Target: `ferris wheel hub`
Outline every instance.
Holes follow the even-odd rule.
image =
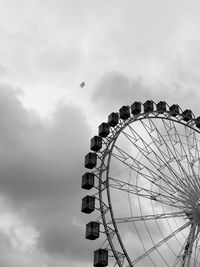
[[[192,204],[190,210],[185,212],[186,215],[189,220],[193,222],[196,226],[200,226],[200,204],[198,203],[193,203],[193,206]]]

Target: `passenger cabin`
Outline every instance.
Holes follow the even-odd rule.
[[[172,105],[169,109],[170,113],[170,115],[175,117],[176,116],[180,114],[179,110],[179,106],[176,104]]]
[[[196,118],[195,121],[196,127],[200,129],[200,116]]]
[[[151,100],[147,100],[144,104],[144,110],[145,114],[147,112],[152,112],[154,108],[153,103],[153,101]]]
[[[80,186],[84,189],[89,190],[94,187],[94,173],[86,172],[86,173],[82,175],[82,186]]]
[[[120,113],[120,118],[123,120],[125,120],[129,118],[130,116],[130,110],[129,106],[122,106],[119,111]]]
[[[81,210],[83,213],[87,213],[88,214],[94,211],[95,207],[95,197],[93,196],[88,195],[83,198],[82,199],[82,205]]]
[[[115,127],[118,123],[119,119],[119,115],[117,113],[113,112],[108,116],[108,123],[111,127]]]
[[[156,104],[157,111],[161,113],[165,112],[166,110],[166,102],[164,101],[160,101],[160,102]]]
[[[104,249],[99,249],[95,251],[94,252],[94,266],[97,267],[104,267],[108,265],[108,250]]]
[[[103,122],[103,123],[99,125],[99,136],[103,137],[107,137],[108,136],[110,132],[109,125],[108,123]]]
[[[187,109],[186,110],[182,112],[182,114],[183,120],[187,122],[188,121],[192,119],[192,111]]]
[[[141,103],[139,102],[134,102],[131,106],[131,112],[133,115],[137,115],[141,113]]]
[[[98,222],[92,221],[87,224],[86,225],[86,233],[85,238],[90,240],[94,240],[98,238],[99,238],[100,223]]]
[[[97,152],[98,151],[102,148],[102,138],[99,136],[94,136],[91,140],[90,145],[90,149]]]
[[[97,154],[92,152],[89,152],[85,157],[85,167],[91,169],[95,167],[97,163]]]

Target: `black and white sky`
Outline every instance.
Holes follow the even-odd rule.
[[[196,116],[200,114],[199,102],[200,98],[200,2],[196,0],[167,0],[83,0],[0,0],[0,267],[59,267],[68,266],[85,267],[92,266],[92,252],[95,246],[84,239],[86,218],[80,211],[80,203],[84,193],[80,190],[81,176],[85,170],[83,166],[84,156],[88,151],[91,137],[97,133],[98,126],[112,111],[116,111],[123,105],[131,104],[136,100],[144,101],[150,99],[156,101],[165,100],[170,104],[178,103],[183,109],[191,108]],[[87,84],[82,88],[78,85],[83,81]]]

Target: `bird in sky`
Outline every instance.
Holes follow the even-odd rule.
[[[85,82],[82,82],[80,85],[81,89],[82,88],[85,86]]]

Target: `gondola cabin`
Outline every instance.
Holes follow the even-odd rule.
[[[89,152],[85,157],[85,167],[91,169],[95,167],[97,163],[97,154],[92,152]]]
[[[129,118],[130,116],[130,110],[129,106],[122,106],[119,111],[120,115],[120,118],[123,120],[125,120]]]
[[[170,113],[170,115],[175,117],[176,116],[180,114],[179,110],[179,106],[176,104],[172,105],[169,109]]]
[[[145,114],[147,112],[152,112],[154,108],[153,103],[153,101],[151,100],[147,100],[144,104],[144,110]]]
[[[113,112],[108,116],[108,123],[111,127],[115,127],[118,123],[119,119],[119,115],[117,113]]]
[[[195,121],[196,127],[200,129],[200,116],[196,118]]]
[[[94,266],[97,267],[104,267],[108,265],[108,250],[104,249],[99,249],[95,251],[94,252]]]
[[[187,122],[188,121],[192,119],[192,111],[187,109],[186,110],[182,112],[182,114],[183,120]]]
[[[156,104],[157,111],[160,113],[164,113],[166,110],[166,102],[164,101],[160,101],[160,102]]]
[[[89,190],[94,187],[94,173],[86,172],[86,173],[82,175],[82,186],[80,186],[84,189]]]
[[[94,211],[95,207],[95,197],[93,196],[88,195],[83,198],[82,199],[82,203],[81,210],[83,213],[87,213],[88,214]]]
[[[99,125],[99,136],[102,137],[107,137],[108,136],[110,132],[109,125],[108,123],[103,122],[103,123]]]
[[[85,238],[90,240],[94,240],[100,237],[99,236],[100,223],[95,221],[92,221],[87,224],[86,225],[86,233]]]
[[[137,115],[141,113],[141,103],[139,102],[134,102],[131,106],[131,112],[133,115]]]
[[[94,136],[91,140],[90,145],[90,149],[97,152],[98,151],[102,148],[102,138],[99,136]]]

